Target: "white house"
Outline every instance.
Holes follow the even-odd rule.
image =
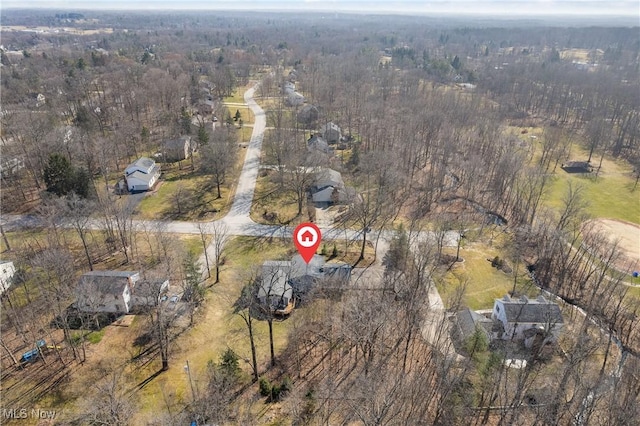
[[[526,330],[538,330],[546,334],[549,338],[556,339],[559,335],[564,323],[561,311],[558,305],[546,300],[542,295],[535,299],[529,299],[525,296],[518,299],[512,299],[507,295],[500,299],[495,299],[492,315],[492,319],[500,322],[504,329],[500,337],[504,340],[518,340],[525,339],[531,333]]]
[[[145,157],[141,157],[133,163],[128,166],[125,171],[125,180],[127,184],[127,187],[130,192],[138,192],[147,191],[151,189],[160,177],[160,168],[152,159]]]
[[[15,273],[15,267],[12,261],[0,260],[0,294],[4,293],[12,284],[12,280]]]
[[[140,273],[132,271],[91,271],[82,275],[75,290],[76,298],[76,307],[79,311],[97,313],[128,313],[132,307],[132,289],[140,278]]]
[[[293,106],[302,105],[305,100],[304,96],[295,90],[295,84],[291,82],[287,81],[283,83],[283,92],[285,96],[286,101],[289,106]]]

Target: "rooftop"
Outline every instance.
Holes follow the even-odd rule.
[[[541,296],[537,299],[529,299],[525,297],[518,299],[514,299],[506,297],[498,300],[503,304],[507,321],[511,322],[526,323],[555,323],[553,324],[563,323],[563,319],[562,314],[558,305],[548,301]]]

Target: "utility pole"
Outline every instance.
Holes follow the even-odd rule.
[[[196,402],[195,401],[196,395],[195,397],[195,392],[193,383],[190,369],[189,362],[190,361],[186,360],[186,364],[184,367],[186,373],[187,373],[190,386],[192,395],[192,401]]]

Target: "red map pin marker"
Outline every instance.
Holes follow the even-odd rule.
[[[294,243],[300,254],[306,263],[308,264],[316,252],[321,242],[321,231],[314,223],[303,223],[298,225],[293,234]]]

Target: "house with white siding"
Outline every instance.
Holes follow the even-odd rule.
[[[12,284],[13,277],[15,273],[15,267],[12,261],[0,260],[0,294],[4,293]]]
[[[141,192],[150,190],[158,180],[160,176],[160,168],[153,159],[142,157],[129,165],[125,170],[125,179],[129,192]]]
[[[530,299],[525,296],[518,298],[512,298],[507,295],[500,299],[495,299],[492,314],[492,319],[501,322],[503,329],[498,337],[504,340],[524,340],[532,333],[527,330],[535,330],[544,334],[549,339],[555,340],[559,335],[563,327],[564,323],[562,314],[558,305],[547,300],[542,295],[535,299]]]

